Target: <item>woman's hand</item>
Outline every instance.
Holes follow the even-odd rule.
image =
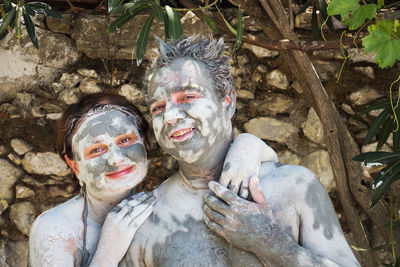
[[[100,239],[97,248],[96,252],[91,262],[90,266],[117,266],[125,254],[137,230],[152,212],[155,201],[152,192],[144,193],[143,192],[131,196],[125,199],[108,213],[102,228]]]

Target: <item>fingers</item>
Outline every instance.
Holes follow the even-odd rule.
[[[240,188],[238,195],[242,198],[247,200],[249,196],[249,183],[250,177],[249,177],[244,180],[243,181]]]
[[[223,185],[223,186],[228,187],[229,183],[230,183],[230,178],[231,176],[227,174],[231,166],[231,163],[229,162],[225,162],[223,168],[223,170],[221,174],[219,182]]]
[[[210,194],[206,194],[204,197],[205,204],[207,205],[212,209],[224,215],[226,214],[229,208],[227,204],[226,204],[222,201],[214,196]]]
[[[213,191],[216,195],[216,196],[224,201],[229,205],[230,205],[235,201],[240,200],[232,191],[226,188],[220,184],[214,181],[210,181],[208,185],[211,191]]]
[[[249,183],[249,188],[252,199],[257,203],[266,203],[266,201],[264,195],[260,186],[258,177],[251,177]]]
[[[132,219],[130,223],[129,222],[129,227],[131,227],[135,229],[138,229],[145,221],[150,215],[152,212],[155,201],[152,201],[154,202],[143,204],[141,204],[136,210],[131,213],[130,213],[129,217]],[[133,216],[133,220],[132,218]]]
[[[220,225],[224,225],[224,223],[225,217],[221,214],[215,211],[208,206],[207,205],[203,205],[203,210],[205,215],[212,221]]]
[[[211,219],[206,216],[203,216],[203,220],[210,230],[217,234],[218,235],[224,237],[224,234],[222,226],[210,220]]]
[[[133,219],[134,220],[149,207],[154,205],[155,201],[155,197],[154,196],[150,196],[152,197],[148,198],[141,203],[133,207],[132,208],[129,213],[127,213],[124,219],[128,219],[130,223]]]
[[[147,193],[142,192],[131,196],[127,198],[130,206],[135,206],[139,204],[153,196],[153,192],[145,192]]]
[[[228,190],[229,189],[236,194],[240,193],[239,192],[241,181],[232,180],[228,186]]]

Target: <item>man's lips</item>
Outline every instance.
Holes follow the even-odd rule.
[[[179,130],[178,130],[174,132],[169,135],[169,138],[175,141],[180,141],[184,140],[192,135],[195,129],[195,128],[190,127],[192,128],[187,128]]]
[[[108,178],[113,179],[117,179],[125,176],[129,174],[135,170],[136,169],[136,165],[132,165],[130,166],[126,166],[119,169],[121,170],[114,172],[107,173],[104,175]]]

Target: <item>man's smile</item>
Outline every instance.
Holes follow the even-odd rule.
[[[187,139],[191,137],[195,130],[195,128],[191,127],[189,128],[187,128],[175,131],[170,134],[169,135],[169,139],[171,139],[175,141],[182,141]]]
[[[120,167],[118,171],[114,172],[106,173],[105,176],[110,179],[118,179],[127,175],[134,171],[136,168],[136,164],[129,166],[124,166]]]

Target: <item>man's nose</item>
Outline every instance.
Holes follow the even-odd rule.
[[[110,147],[109,156],[107,159],[107,164],[111,166],[118,166],[122,164],[125,160],[125,158],[120,150],[122,149],[116,146],[111,148]]]
[[[164,114],[164,124],[173,124],[182,119],[186,117],[186,115],[185,113],[180,106],[172,103],[167,103]]]

